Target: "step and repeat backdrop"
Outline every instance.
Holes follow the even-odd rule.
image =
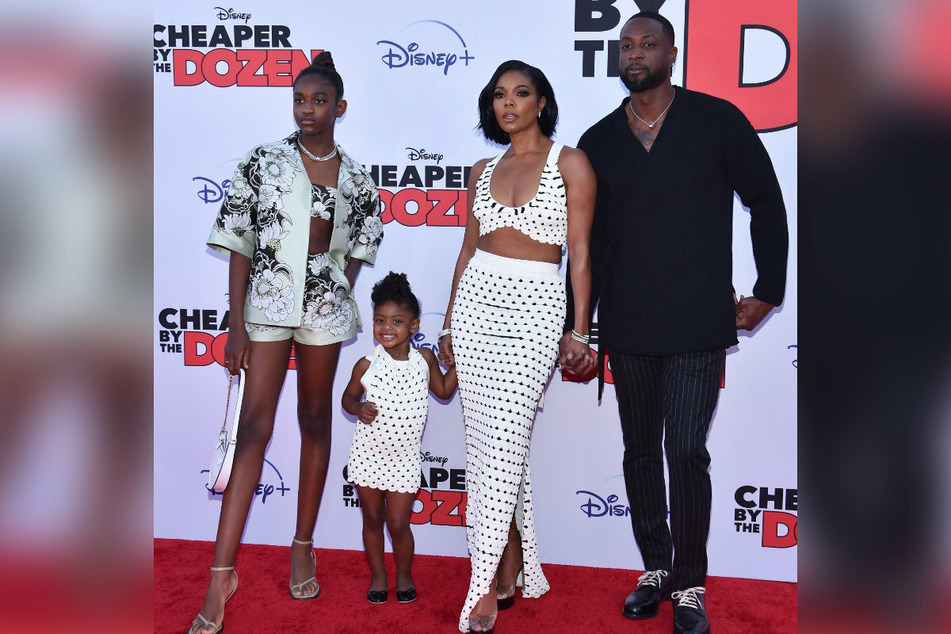
[[[229,6],[173,0],[157,4],[154,15],[155,217],[154,345],[155,357],[155,537],[214,540],[221,499],[205,487],[209,458],[222,418],[228,377],[222,363],[227,331],[227,259],[204,245],[238,159],[254,145],[283,138],[294,131],[291,80],[320,50],[330,50],[344,81],[348,110],[336,127],[336,141],[374,174],[384,206],[385,235],[375,266],[362,268],[354,294],[364,317],[371,315],[371,285],[391,270],[405,272],[424,307],[416,347],[436,347],[466,219],[466,179],[473,162],[504,151],[477,134],[477,95],[501,61],[516,58],[541,67],[552,82],[561,112],[555,140],[573,146],[587,128],[617,106],[627,93],[617,77],[617,38],[623,21],[641,9],[658,8],[675,26],[679,51],[673,83],[729,99],[747,113],[769,151],[785,194],[791,236],[788,290],[785,303],[754,335],[743,334],[728,354],[724,383],[709,439],[714,497],[709,549],[711,575],[796,581],[797,531],[796,55],[796,2],[747,0],[605,0],[442,2],[266,2],[247,0]],[[640,570],[643,566],[633,539],[621,468],[622,445],[611,376],[599,405],[596,382],[567,382],[556,369],[536,423],[532,453],[539,545],[543,562]],[[422,485],[413,514],[417,553],[465,556],[466,473],[463,422],[458,394],[446,403],[432,399],[422,450]],[[292,362],[280,403],[273,437],[243,539],[248,543],[288,545],[293,535],[297,496],[299,436],[296,419],[296,378]],[[356,492],[343,474],[355,423],[338,404],[354,363],[375,346],[367,326],[342,349],[335,385],[331,466],[314,538],[319,548],[361,549],[361,519]],[[749,238],[749,214],[737,200],[734,218],[734,277],[737,293],[750,294],[756,276]]]

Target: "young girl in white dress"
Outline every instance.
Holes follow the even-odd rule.
[[[373,604],[387,601],[388,586],[384,560],[384,523],[390,533],[396,567],[397,598],[400,603],[410,603],[418,597],[410,568],[415,550],[410,521],[413,504],[421,482],[421,440],[427,414],[429,391],[445,400],[455,392],[457,384],[455,368],[450,367],[444,376],[433,352],[427,348],[415,349],[410,345],[411,336],[419,329],[420,303],[412,291],[405,275],[391,272],[374,286],[371,297],[374,306],[373,333],[378,345],[372,354],[357,361],[342,399],[344,409],[359,419],[352,443],[348,467],[348,477],[357,487],[363,518],[363,539],[371,576],[367,599]]]

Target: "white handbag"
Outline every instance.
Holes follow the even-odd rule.
[[[213,452],[207,487],[216,492],[223,492],[228,484],[232,469],[236,445],[245,380],[245,374],[243,369],[239,369],[238,384],[238,390],[233,411],[231,407],[231,393],[234,375],[229,375],[228,388],[225,413],[218,440]],[[229,417],[231,421],[231,430],[227,429]]]

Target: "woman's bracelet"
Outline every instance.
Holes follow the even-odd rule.
[[[571,339],[572,339],[581,343],[588,345],[590,340],[590,335],[583,335],[572,329],[571,332]]]
[[[437,334],[437,340],[441,339],[443,336],[451,334],[452,331],[451,328],[446,328],[442,330],[440,330]]]

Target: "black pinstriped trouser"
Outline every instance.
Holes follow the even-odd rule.
[[[674,590],[704,585],[707,569],[706,543],[709,530],[711,505],[710,457],[705,445],[707,433],[717,402],[725,355],[725,349],[667,356],[641,356],[612,352],[610,358],[618,402],[624,445],[623,469],[630,506],[633,532],[647,570],[670,570]],[[670,477],[670,523],[668,527],[663,457],[665,451]]]

